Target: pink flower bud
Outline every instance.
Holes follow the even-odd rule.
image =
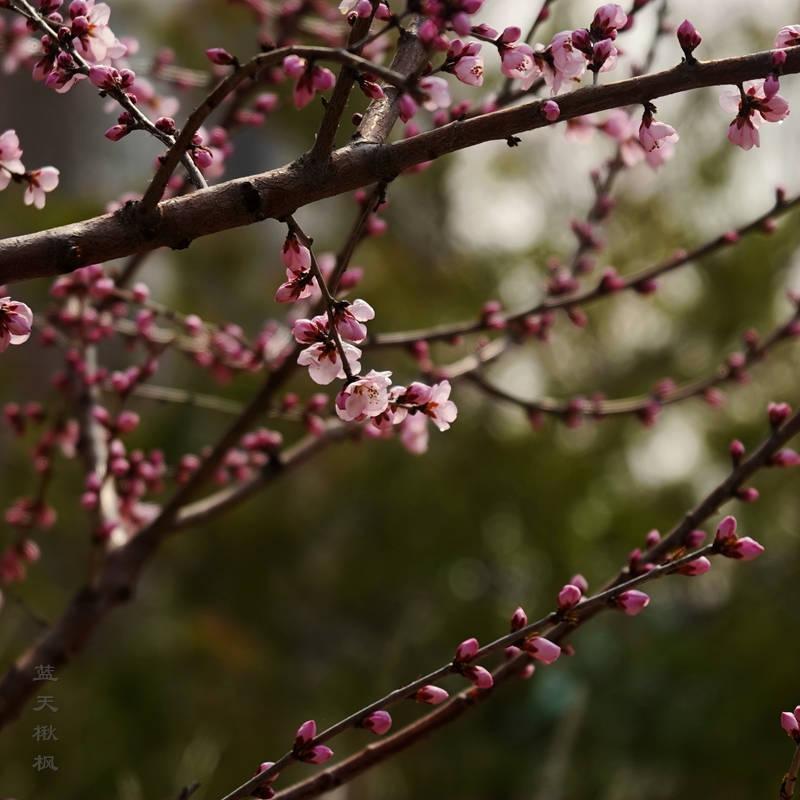
[[[734,464],[737,465],[741,460],[745,453],[745,447],[742,442],[738,440],[733,440],[729,447],[729,451]]]
[[[299,756],[302,761],[314,764],[320,764],[329,760],[334,754],[332,749],[324,745],[317,745]]]
[[[317,733],[317,728],[315,720],[308,720],[299,727],[296,734],[295,747],[299,748],[307,744],[315,738]]]
[[[573,607],[580,602],[582,595],[581,589],[573,584],[566,584],[560,591],[558,595],[558,608],[561,610],[565,610]]]
[[[483,667],[479,666],[468,667],[464,672],[464,675],[478,688],[484,690],[491,688],[493,685],[493,678],[490,672]]]
[[[579,588],[583,595],[588,592],[589,586],[588,582],[584,576],[580,574],[576,574],[570,579],[569,583]]]
[[[392,719],[389,713],[384,710],[378,710],[368,715],[362,722],[362,726],[376,735],[382,735],[388,732],[392,724]]]
[[[745,487],[737,490],[736,496],[741,502],[748,503],[754,503],[758,501],[760,495],[757,489],[753,487]]]
[[[541,107],[542,112],[546,120],[551,123],[557,121],[560,116],[560,107],[554,100],[546,100]]]
[[[228,66],[236,63],[235,57],[224,48],[210,48],[206,50],[206,57],[214,64],[222,66]]]
[[[771,464],[781,467],[791,467],[800,465],[800,454],[796,451],[789,448],[785,448],[776,453],[771,460]]]
[[[456,662],[466,662],[472,660],[478,652],[480,646],[478,640],[474,637],[463,641],[458,646],[456,650],[455,659]]]
[[[800,733],[800,724],[794,713],[788,712],[782,712],[780,716],[780,723],[783,730],[792,738],[797,738]]]
[[[524,627],[528,624],[528,619],[525,611],[519,606],[514,612],[511,619],[511,631],[517,631]]]
[[[768,417],[771,425],[775,428],[780,427],[791,415],[792,411],[791,407],[786,403],[769,403],[768,408]]]
[[[626,614],[630,616],[634,616],[639,614],[649,605],[650,597],[643,592],[636,590],[629,590],[623,592],[617,596],[615,601],[617,606]]]
[[[648,548],[652,548],[659,543],[661,538],[660,534],[658,530],[651,530],[647,535],[645,539],[645,543]]]
[[[721,554],[735,559],[747,561],[755,559],[763,553],[765,548],[758,542],[750,537],[741,537],[730,547],[725,549]]]
[[[678,41],[686,57],[688,63],[693,63],[694,59],[692,56],[693,51],[699,46],[702,41],[702,37],[693,24],[688,19],[683,21],[677,30],[677,35]]]
[[[691,561],[685,564],[678,570],[681,574],[689,576],[696,576],[704,574],[709,571],[711,567],[711,563],[709,559],[705,557],[699,557],[699,558]]]
[[[116,426],[121,433],[128,433],[134,430],[139,425],[140,419],[138,414],[127,409],[119,414],[116,421]]]
[[[561,654],[561,649],[558,645],[543,637],[534,636],[525,641],[524,648],[533,658],[547,665],[551,664],[558,659]]]
[[[719,543],[725,543],[736,540],[737,521],[734,516],[728,515],[720,522],[716,530],[715,542]]]
[[[415,698],[418,702],[433,705],[437,705],[447,700],[449,696],[445,690],[433,685],[427,685],[420,688],[416,693]]]

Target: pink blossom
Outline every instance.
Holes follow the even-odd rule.
[[[484,690],[491,688],[493,685],[493,677],[488,670],[481,666],[473,666],[465,669],[464,674],[477,688]]]
[[[604,4],[598,8],[595,12],[590,31],[595,39],[615,38],[618,30],[622,28],[627,24],[628,18],[622,7],[617,4]]]
[[[52,191],[57,187],[59,180],[59,170],[53,167],[45,167],[26,173],[25,178],[28,184],[24,194],[24,201],[25,205],[34,205],[37,209],[41,209],[45,206],[46,193]]]
[[[442,688],[432,685],[427,685],[420,688],[416,693],[415,697],[418,702],[433,705],[437,705],[447,700],[449,696],[447,692]]]
[[[456,649],[455,658],[456,662],[466,662],[472,660],[477,654],[480,648],[478,640],[476,638],[472,637],[461,642]]]
[[[293,54],[286,57],[283,61],[282,65],[283,71],[288,77],[296,79],[301,77],[305,73],[307,66],[306,60],[299,56]]]
[[[327,341],[314,344],[299,353],[297,364],[308,367],[310,376],[317,384],[326,385],[338,378],[342,379],[346,378],[339,352],[334,342]],[[343,343],[343,349],[352,373],[357,374],[360,370],[360,362],[361,350],[348,343]]]
[[[304,762],[315,764],[320,764],[329,760],[334,754],[332,749],[324,745],[317,745],[299,756]]]
[[[747,561],[755,559],[763,553],[765,549],[760,543],[750,537],[741,537],[729,547],[722,551],[723,555],[734,559]]]
[[[70,7],[70,13],[72,17],[72,32],[76,39],[76,50],[85,58],[94,62],[103,62],[107,57],[113,59],[120,58],[125,55],[127,48],[116,37],[108,26],[111,10],[107,4],[103,3],[95,4],[94,0],[84,0],[80,9],[74,2]],[[83,13],[74,14],[73,10]]]
[[[545,53],[549,53],[550,58],[545,58],[543,73],[546,83],[550,88],[553,95],[558,93],[564,81],[579,79],[584,73],[587,67],[587,61],[585,55],[572,44],[572,31],[562,31],[554,36]]]
[[[518,44],[506,44],[498,46],[501,59],[501,70],[504,75],[513,80],[527,80],[534,74],[534,80],[541,75],[541,71],[534,61],[534,54],[532,48],[523,42]]]
[[[8,185],[11,179],[11,174],[20,175],[25,172],[25,168],[21,160],[22,152],[19,145],[19,140],[15,130],[11,129],[6,131],[0,135],[0,190],[5,189]]]
[[[317,734],[317,728],[315,720],[308,720],[299,727],[296,734],[295,743],[295,747],[299,748],[305,746],[315,738]]]
[[[409,416],[402,421],[400,432],[400,441],[407,451],[415,455],[421,455],[428,451],[429,437],[427,418],[420,414]]]
[[[356,344],[365,340],[367,335],[367,328],[363,323],[374,319],[375,315],[374,309],[363,299],[356,299],[345,307],[336,310],[335,315],[336,328],[341,337]]]
[[[296,275],[306,271],[311,268],[311,254],[309,248],[299,242],[296,236],[290,235],[285,240],[282,249],[282,259],[285,267]]]
[[[326,91],[333,87],[335,80],[335,75],[327,68],[315,64],[309,66],[301,76],[295,86],[293,97],[296,108],[301,109],[310,103],[316,93]]]
[[[221,66],[228,66],[236,63],[236,58],[224,48],[218,47],[210,48],[205,51],[206,56],[213,64]]]
[[[392,723],[392,719],[389,713],[384,710],[378,710],[368,715],[361,723],[363,727],[377,735],[382,735],[386,733],[390,730]]]
[[[512,615],[511,622],[511,632],[516,631],[526,626],[528,622],[527,614],[522,607],[517,607]]]
[[[275,300],[279,303],[290,303],[310,297],[315,289],[315,283],[312,275],[310,271],[295,276],[290,270],[287,270],[287,276],[288,280],[280,285],[275,294]]]
[[[693,51],[701,44],[702,38],[695,26],[686,18],[679,26],[676,32],[679,44],[684,53],[688,63],[694,63],[695,59],[692,55]]]
[[[792,467],[800,465],[800,453],[790,448],[786,448],[777,452],[770,462],[774,465],[781,467]]]
[[[403,122],[408,122],[416,113],[418,109],[418,105],[412,96],[404,92],[398,99],[398,112],[400,117]]]
[[[560,591],[558,595],[558,605],[559,609],[563,610],[571,608],[577,605],[580,601],[582,596],[582,592],[580,588],[572,584],[566,584]]]
[[[482,58],[475,55],[460,58],[454,68],[454,73],[459,80],[467,85],[476,86],[482,86],[484,78],[484,67]]]
[[[445,79],[437,76],[428,76],[419,81],[419,89],[426,95],[426,99],[423,105],[427,111],[435,111],[438,109],[447,109],[451,104],[451,99],[447,82]]]
[[[735,89],[721,93],[720,104],[723,109],[736,115],[728,130],[728,140],[745,150],[760,146],[759,126],[762,121],[773,123],[780,122],[790,114],[788,102],[781,96],[774,92],[775,86],[762,81],[745,84],[743,93]]]
[[[776,37],[774,47],[783,49],[800,45],[800,25],[792,25],[781,28]]]
[[[780,724],[782,729],[792,738],[797,739],[800,734],[800,723],[796,715],[791,712],[782,712],[780,716]]]
[[[709,559],[705,557],[700,557],[683,565],[679,570],[681,574],[689,576],[697,576],[707,573],[711,567],[711,563]]]
[[[588,592],[589,586],[588,582],[584,576],[580,574],[574,574],[570,580],[569,583],[578,587],[584,594]]]
[[[617,596],[615,601],[618,607],[626,614],[630,616],[635,616],[642,612],[650,603],[650,597],[643,592],[636,590],[628,590],[621,593]]]
[[[378,416],[386,410],[389,404],[389,388],[391,384],[391,372],[380,372],[372,370],[364,377],[351,382],[341,390],[336,399],[336,413],[343,421],[360,421]]]
[[[292,327],[292,334],[297,342],[301,344],[309,344],[326,341],[329,337],[329,325],[327,315],[318,315],[311,319],[302,318],[295,321]]]
[[[535,636],[527,639],[524,644],[525,651],[535,659],[547,665],[551,664],[557,660],[561,654],[561,649],[558,645],[543,637]]]
[[[737,522],[734,516],[728,515],[722,519],[717,528],[715,538],[718,543],[725,543],[735,541],[736,538]]]
[[[654,120],[650,111],[645,111],[639,131],[639,139],[646,153],[656,150],[665,145],[673,144],[679,140],[679,136],[673,127],[665,123],[659,122]]]
[[[560,108],[554,100],[547,100],[542,103],[542,112],[548,122],[554,122],[558,120],[560,116]]]
[[[25,343],[30,338],[33,320],[33,314],[30,308],[24,303],[13,300],[9,297],[2,297],[0,301],[0,352],[5,351],[9,345],[19,345]]]

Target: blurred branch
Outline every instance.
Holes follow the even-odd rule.
[[[552,125],[546,118],[538,101],[447,124],[434,130],[389,145],[358,142],[335,151],[325,166],[297,162],[269,172],[227,182],[202,191],[160,203],[157,216],[136,214],[134,205],[112,214],[45,231],[0,241],[0,283],[62,273],[86,264],[98,263],[163,246],[183,248],[196,238],[269,218],[282,218],[304,205],[382,180],[392,179],[407,168],[486,141],[505,140],[516,134]],[[771,50],[748,55],[689,65],[683,63],[665,71],[601,86],[583,88],[557,97],[561,121],[613,108],[652,101],[656,98],[710,86],[735,84],[768,76],[774,71]],[[800,46],[786,49],[786,61],[781,70],[788,75],[800,71]],[[358,58],[343,51],[342,59],[350,60]]]
[[[88,77],[91,65],[76,51],[69,38],[63,39],[44,16],[26,0],[9,0],[7,7],[25,18],[33,29],[38,30],[48,35],[54,44],[70,56],[77,66],[77,71]],[[159,129],[147,116],[136,103],[132,101],[126,92],[119,87],[105,90],[105,94],[112,98],[135,120],[139,126],[165,145],[170,146],[175,143],[173,137]],[[208,185],[196,165],[185,153],[181,153],[176,162],[181,161],[192,181],[198,188],[204,188]]]
[[[678,403],[693,398],[704,397],[713,403],[715,399],[707,397],[709,390],[730,383],[742,382],[747,378],[746,370],[764,359],[776,345],[800,337],[800,308],[797,308],[789,320],[779,325],[762,340],[748,345],[743,353],[731,356],[710,376],[680,385],[668,386],[662,391],[655,391],[647,395],[609,400],[599,398],[583,397],[567,401],[561,401],[545,398],[538,400],[524,400],[492,384],[475,369],[458,375],[469,380],[487,395],[519,407],[529,415],[552,415],[566,421],[579,422],[582,418],[597,419],[625,415],[637,415],[648,421],[654,421],[655,416],[662,407]]]
[[[794,754],[788,771],[784,776],[780,787],[779,800],[791,800],[794,796],[798,773],[800,770],[800,744],[798,744]]]
[[[602,611],[614,607],[614,600],[623,592],[674,572],[701,557],[717,555],[719,551],[717,541],[687,554],[685,546],[686,537],[716,512],[721,505],[737,496],[738,491],[753,474],[771,464],[773,457],[789,440],[800,433],[800,411],[774,430],[749,457],[736,464],[728,476],[675,526],[669,534],[641,555],[640,563],[654,566],[633,576],[628,565],[601,591],[568,610],[556,610],[480,648],[468,662],[471,666],[484,657],[507,647],[523,645],[527,637],[547,636],[551,641],[560,643],[586,622]],[[344,784],[375,765],[404,750],[492,695],[498,684],[518,674],[531,658],[523,650],[493,671],[493,687],[486,689],[468,688],[442,706],[404,727],[391,736],[371,744],[338,764],[276,794],[276,800],[316,797]],[[464,672],[458,661],[451,661],[374,702],[329,727],[303,746],[310,749],[331,739],[346,729],[358,727],[369,714],[405,699],[413,698],[417,690],[449,675]],[[222,800],[234,800],[251,795],[256,788],[267,784],[298,757],[293,748],[276,760],[272,766],[248,780],[225,796]]]
[[[741,237],[756,232],[765,232],[772,221],[800,206],[800,194],[786,200],[779,191],[772,208],[747,224],[718,236],[688,251],[680,250],[661,262],[620,278],[620,283],[612,289],[604,278],[594,286],[562,296],[551,297],[520,310],[498,315],[495,319],[507,324],[521,321],[527,317],[561,309],[569,310],[592,303],[611,294],[630,290],[647,293],[654,288],[652,282],[658,277],[698,260],[709,256],[738,243]],[[486,319],[464,321],[409,331],[378,334],[363,343],[362,348],[407,346],[419,341],[445,341],[456,337],[491,329]]]
[[[330,98],[327,102],[322,120],[309,156],[313,160],[325,159],[329,156],[334,146],[337,132],[357,76],[353,69],[347,65],[342,65]],[[348,36],[347,48],[350,52],[358,54],[363,46],[359,43],[369,34],[379,0],[372,0],[372,12],[366,17],[357,17]]]

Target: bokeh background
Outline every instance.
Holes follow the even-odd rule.
[[[456,387],[459,421],[418,459],[393,442],[338,445],[230,515],[172,540],[148,571],[133,604],[116,612],[53,687],[59,741],[45,747],[31,738],[40,717],[31,708],[0,739],[0,796],[141,800],[175,796],[182,785],[200,780],[199,799],[215,800],[286,749],[298,724],[311,716],[324,726],[449,657],[454,644],[470,634],[487,640],[504,631],[517,603],[534,615],[551,607],[558,588],[578,570],[596,587],[619,567],[650,529],[668,530],[727,471],[727,444],[734,436],[754,445],[766,432],[765,406],[771,398],[800,403],[797,345],[777,351],[718,411],[696,401],[665,410],[654,429],[627,418],[569,430],[552,423],[535,433],[520,412],[489,403],[467,386]],[[755,564],[717,563],[703,579],[673,578],[653,586],[651,607],[637,620],[606,614],[575,636],[577,654],[539,672],[532,681],[503,687],[494,699],[437,735],[335,793],[338,799],[426,797],[493,798],[747,798],[775,794],[792,749],[778,726],[778,712],[800,702],[797,641],[800,520],[797,473],[770,471],[759,476],[760,503],[734,509],[743,530],[767,544],[767,554]],[[453,156],[392,186],[387,235],[367,241],[354,260],[367,271],[361,292],[378,310],[372,329],[386,331],[463,318],[494,296],[515,307],[538,295],[548,257],[566,257],[574,246],[569,220],[584,215],[592,197],[588,173],[612,153],[610,141],[568,142],[559,128],[524,136],[518,149],[492,143]],[[494,380],[520,395],[564,397],[598,390],[614,397],[645,392],[660,378],[690,379],[713,371],[749,326],[764,331],[789,314],[786,287],[800,288],[800,231],[795,214],[772,237],[760,236],[666,278],[653,299],[622,295],[592,308],[585,332],[560,322],[551,343],[523,347],[491,369]],[[777,182],[797,190],[798,119],[763,128],[763,149],[744,154],[724,140],[729,120],[711,90],[659,101],[660,116],[682,133],[676,157],[657,174],[640,165],[620,180],[603,259],[626,273],[748,220],[770,207]],[[110,199],[145,186],[156,149],[141,135],[113,145],[101,136],[109,121],[86,85],[57,97],[21,74],[0,78],[0,129],[17,128],[30,165],[51,163],[62,169],[62,184],[39,213],[23,208],[14,186],[0,196],[0,236],[22,233],[100,213]],[[269,222],[195,242],[187,251],[153,253],[142,274],[158,299],[211,320],[236,320],[253,332],[280,310],[271,299],[280,277],[280,225]],[[62,463],[52,498],[60,511],[56,528],[38,537],[44,554],[27,581],[10,592],[0,616],[0,667],[5,667],[36,633],[36,624],[13,598],[53,620],[85,576],[89,546],[86,520],[77,503],[82,478],[77,464]],[[220,45],[243,55],[253,50],[253,21],[242,8],[218,1],[118,2],[112,3],[114,32],[139,36],[144,56],[167,43],[185,66],[205,69],[204,48]],[[704,3],[670,0],[669,20],[693,19],[704,35],[702,58],[768,48],[779,26],[800,21],[800,5],[783,1]],[[317,102],[301,113],[277,113],[263,127],[240,132],[227,175],[244,175],[284,163],[309,146],[322,109]],[[218,413],[134,402],[146,420],[132,444],[163,448],[171,460],[212,440],[228,421]],[[32,344],[1,356],[0,400],[56,399],[47,385],[59,357]],[[247,400],[261,378],[247,375],[216,388],[177,354],[163,359],[156,382]],[[356,209],[350,197],[304,209],[298,216],[322,248],[337,249]],[[3,504],[31,491],[30,445],[0,431]],[[527,25],[540,3],[488,0],[482,21]],[[542,35],[588,23],[593,3],[561,0]],[[653,7],[623,41],[634,62],[646,51],[656,21]],[[414,364],[402,354],[370,354],[368,364],[413,380]],[[14,286],[14,295],[40,310],[47,304],[47,281]],[[36,773],[31,759],[42,751],[56,754],[58,773]],[[669,36],[658,49],[657,67],[678,61],[678,47]],[[366,744],[366,733],[339,739],[337,756]],[[800,101],[799,81],[787,78],[783,94]],[[293,387],[306,397],[315,389],[301,374]],[[108,363],[124,365],[125,352],[110,347]],[[443,361],[461,352],[444,348],[436,352]],[[298,767],[288,780],[310,774],[312,767]],[[398,708],[398,723],[417,712]],[[0,528],[1,545],[13,532]]]

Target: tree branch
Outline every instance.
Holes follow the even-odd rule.
[[[324,166],[301,160],[269,172],[227,182],[189,195],[160,203],[158,220],[140,219],[129,207],[118,212],[50,230],[0,241],[0,284],[62,273],[90,263],[97,263],[164,246],[183,249],[196,238],[269,218],[283,218],[301,206],[382,180],[390,180],[409,167],[491,140],[505,140],[510,136],[550,125],[541,109],[541,100],[447,125],[390,145],[361,142],[338,149]],[[557,98],[563,120],[695,89],[718,85],[732,85],[769,75],[774,70],[771,50],[753,54],[692,65],[681,64],[669,70],[602,86],[584,88]],[[782,71],[787,74],[800,72],[800,46],[785,50],[787,59]]]

